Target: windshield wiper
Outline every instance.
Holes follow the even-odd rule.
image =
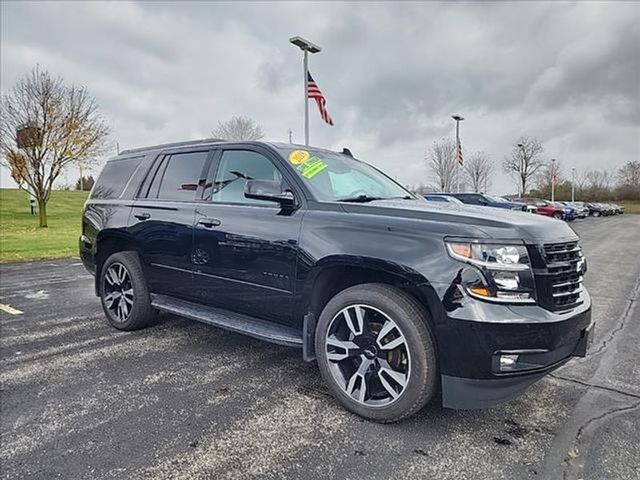
[[[385,200],[383,199],[385,198],[381,197],[370,196],[366,194],[361,194],[356,196],[339,199],[337,201],[341,202],[345,202],[364,203],[373,201],[378,200]]]

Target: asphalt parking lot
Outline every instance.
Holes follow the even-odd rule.
[[[151,479],[247,478],[454,479],[640,479],[640,307],[640,214],[575,221],[590,268],[585,282],[593,298],[593,317],[597,323],[595,341],[588,358],[575,360],[531,387],[526,394],[506,406],[482,411],[455,411],[443,409],[436,402],[401,424],[383,425],[367,422],[341,409],[322,386],[316,365],[303,362],[299,351],[277,346],[165,314],[152,328],[127,334],[108,327],[92,289],[92,278],[75,259],[2,265],[0,301],[24,313],[15,315],[1,312],[1,450],[2,479],[96,478]]]

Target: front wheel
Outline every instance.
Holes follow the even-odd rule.
[[[149,292],[144,275],[137,253],[130,251],[114,253],[106,260],[100,271],[100,296],[103,309],[109,323],[114,327],[121,330],[135,330],[145,327],[155,319],[157,312],[151,305]]]
[[[558,212],[554,212],[556,213],[553,213],[553,217],[559,220],[562,220],[563,216],[562,217],[562,213]]]
[[[434,395],[437,385],[437,370],[434,343],[429,330],[427,314],[413,299],[396,288],[381,284],[364,284],[348,288],[335,296],[324,308],[319,318],[316,333],[316,353],[321,374],[334,396],[348,409],[365,418],[384,423],[398,421],[413,414],[422,408]]]

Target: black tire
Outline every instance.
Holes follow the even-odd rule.
[[[563,216],[562,213],[558,212],[554,212],[556,213],[553,213],[553,217],[559,220],[562,220]]]
[[[602,214],[598,211],[594,211],[592,214],[593,217],[598,217]]]
[[[398,289],[388,285],[371,283],[354,286],[340,292],[327,303],[318,320],[315,345],[319,368],[322,376],[335,398],[349,410],[365,418],[382,423],[396,422],[412,415],[424,407],[437,391],[438,380],[435,346],[428,324],[427,312],[413,299]],[[372,326],[378,321],[386,322],[391,319],[397,330],[389,330],[394,338],[381,348],[378,342],[388,338],[379,330],[376,338],[368,337],[378,355],[371,360],[366,360],[364,355],[374,355],[367,347],[359,348],[359,353],[337,362],[328,359],[328,355],[335,355],[335,350],[328,354],[328,348],[335,348],[326,342],[329,328],[335,328],[333,322],[347,319],[342,312],[347,308],[355,308],[355,304],[370,311],[362,314],[363,318],[372,317],[361,323]],[[395,389],[401,388],[388,404],[367,405],[366,402],[385,402],[371,396],[384,390],[375,391],[375,385],[385,388],[380,378],[387,376],[378,362],[390,367],[390,355],[397,357],[399,348],[404,356],[402,365],[406,365],[406,384],[395,384]],[[365,391],[361,402],[347,392],[351,381],[339,383],[335,372],[342,371],[342,363],[346,361],[361,366],[366,361],[372,362],[359,381],[360,388]],[[397,337],[403,337],[404,342],[394,350],[387,351],[382,349],[397,341]],[[352,339],[351,344],[365,336],[354,336],[352,331],[344,330]],[[366,401],[366,394],[371,397]]]
[[[149,291],[137,253],[132,251],[125,251],[115,253],[108,257],[100,271],[100,280],[99,287],[101,303],[107,319],[112,326],[118,329],[128,331],[140,329],[149,325],[156,319],[157,311],[151,306]],[[115,281],[114,275],[120,277]],[[119,275],[124,271],[126,275]]]

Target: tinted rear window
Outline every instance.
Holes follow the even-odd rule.
[[[92,199],[112,199],[119,198],[128,182],[144,157],[140,156],[130,158],[110,160],[103,169],[92,191],[91,196]]]
[[[148,197],[156,196],[160,199],[171,200],[180,200],[185,201],[194,200],[197,187],[201,179],[204,165],[208,155],[208,151],[194,152],[173,154],[165,158],[158,171],[152,185]],[[156,184],[160,184],[158,191],[154,188]]]

